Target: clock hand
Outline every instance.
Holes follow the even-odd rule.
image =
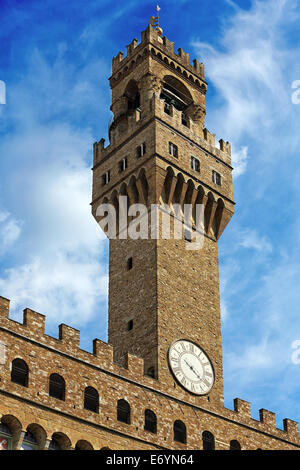
[[[201,380],[201,378],[198,374],[194,369],[193,366],[192,366],[184,359],[185,362],[188,366],[194,373],[198,378],[199,379]]]

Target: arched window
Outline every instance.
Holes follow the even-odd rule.
[[[60,400],[65,400],[65,380],[58,374],[55,373],[50,375],[49,384],[49,396],[56,398]]]
[[[215,450],[215,440],[213,434],[208,431],[204,431],[202,434],[203,446],[203,450]]]
[[[49,445],[49,450],[70,450],[71,448],[71,442],[67,435],[63,433],[59,432],[55,432],[52,436],[52,439]]]
[[[150,432],[155,433],[157,432],[157,419],[155,414],[152,410],[148,409],[146,409],[145,412],[145,421],[144,428],[145,430]]]
[[[175,441],[186,444],[186,428],[185,424],[181,421],[180,420],[176,420],[174,423],[174,441]]]
[[[11,374],[11,381],[25,387],[29,386],[28,385],[28,377],[29,373],[28,371],[28,367],[25,361],[21,359],[17,358],[12,361]]]
[[[120,399],[117,403],[117,420],[123,422],[127,424],[130,424],[130,407],[129,403],[125,400],[124,399]]]
[[[187,88],[181,81],[176,78],[172,76],[166,75],[163,80],[163,86],[160,97],[162,99],[169,105],[173,105],[177,110],[181,111],[185,111],[188,106],[193,102],[192,96]]]
[[[11,450],[12,446],[12,432],[10,428],[5,424],[0,422],[0,451],[3,450]]]
[[[60,445],[55,438],[52,438],[52,439],[49,445],[49,450],[62,450]]]
[[[230,450],[241,450],[241,447],[240,443],[236,440],[231,440],[230,443]]]
[[[75,446],[75,450],[79,451],[86,450],[93,450],[93,446],[87,441],[83,440],[79,440],[76,444]]]
[[[37,445],[38,447],[37,441],[35,437],[31,432],[27,430],[24,436],[24,438],[21,446],[21,450],[37,450]]]
[[[99,412],[99,396],[98,391],[94,388],[89,386],[85,388],[84,395],[84,408],[87,410],[97,413]]]
[[[127,99],[128,107],[128,111],[132,111],[140,107],[140,95],[137,84],[134,80],[130,80],[126,88],[124,95]]]

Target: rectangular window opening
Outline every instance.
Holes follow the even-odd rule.
[[[178,147],[174,144],[171,142],[169,142],[169,152],[171,156],[172,154],[172,156],[177,158],[178,156]]]
[[[214,170],[212,172],[212,179],[213,183],[217,184],[217,185],[221,186],[221,175],[217,172]]]
[[[110,181],[110,170],[107,171],[107,172],[102,175],[102,184],[105,185],[109,183]]]
[[[182,114],[182,124],[187,127],[188,127],[188,120],[187,116],[183,113]]]
[[[119,161],[119,172],[121,172],[125,171],[128,167],[128,162],[127,157],[124,157],[123,159]]]
[[[145,142],[141,144],[137,147],[137,158],[139,158],[145,155],[146,151],[146,144]]]
[[[199,159],[195,158],[197,157],[191,156],[191,168],[192,170],[197,172],[200,173],[200,163]]]
[[[127,270],[131,270],[133,267],[133,258],[131,257],[127,259]]]

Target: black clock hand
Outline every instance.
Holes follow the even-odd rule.
[[[200,381],[201,379],[201,378],[198,374],[194,369],[193,366],[192,366],[184,359],[185,362],[188,366],[194,373],[198,378]]]

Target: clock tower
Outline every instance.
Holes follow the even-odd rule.
[[[163,35],[162,30],[152,18],[148,27],[142,34],[140,44],[136,38],[128,45],[126,58],[121,52],[114,58],[110,83],[112,91],[112,118],[109,129],[109,145],[102,139],[94,145],[92,213],[103,228],[106,213],[98,209],[109,203],[114,209],[117,219],[115,237],[110,231],[108,342],[114,346],[114,360],[121,366],[126,366],[128,352],[144,359],[144,373],[155,378],[160,385],[177,397],[216,407],[223,406],[223,381],[218,256],[218,240],[234,212],[230,144],[221,139],[216,146],[215,136],[205,128],[205,97],[207,90],[203,64],[195,60],[190,65],[189,54],[180,49],[175,54],[174,44]],[[178,218],[178,207],[182,213],[186,204],[191,208],[191,228],[183,231],[182,237],[164,235],[162,212],[157,217],[158,236],[153,236],[153,221],[151,217],[153,205],[160,205],[171,214],[171,227]],[[129,226],[135,219],[136,212],[130,210],[133,204],[141,204],[145,209],[143,217],[149,221],[147,236],[133,237]],[[196,250],[193,244],[193,235],[202,232],[202,242]],[[203,219],[200,231],[196,219],[197,207],[202,209]]]

